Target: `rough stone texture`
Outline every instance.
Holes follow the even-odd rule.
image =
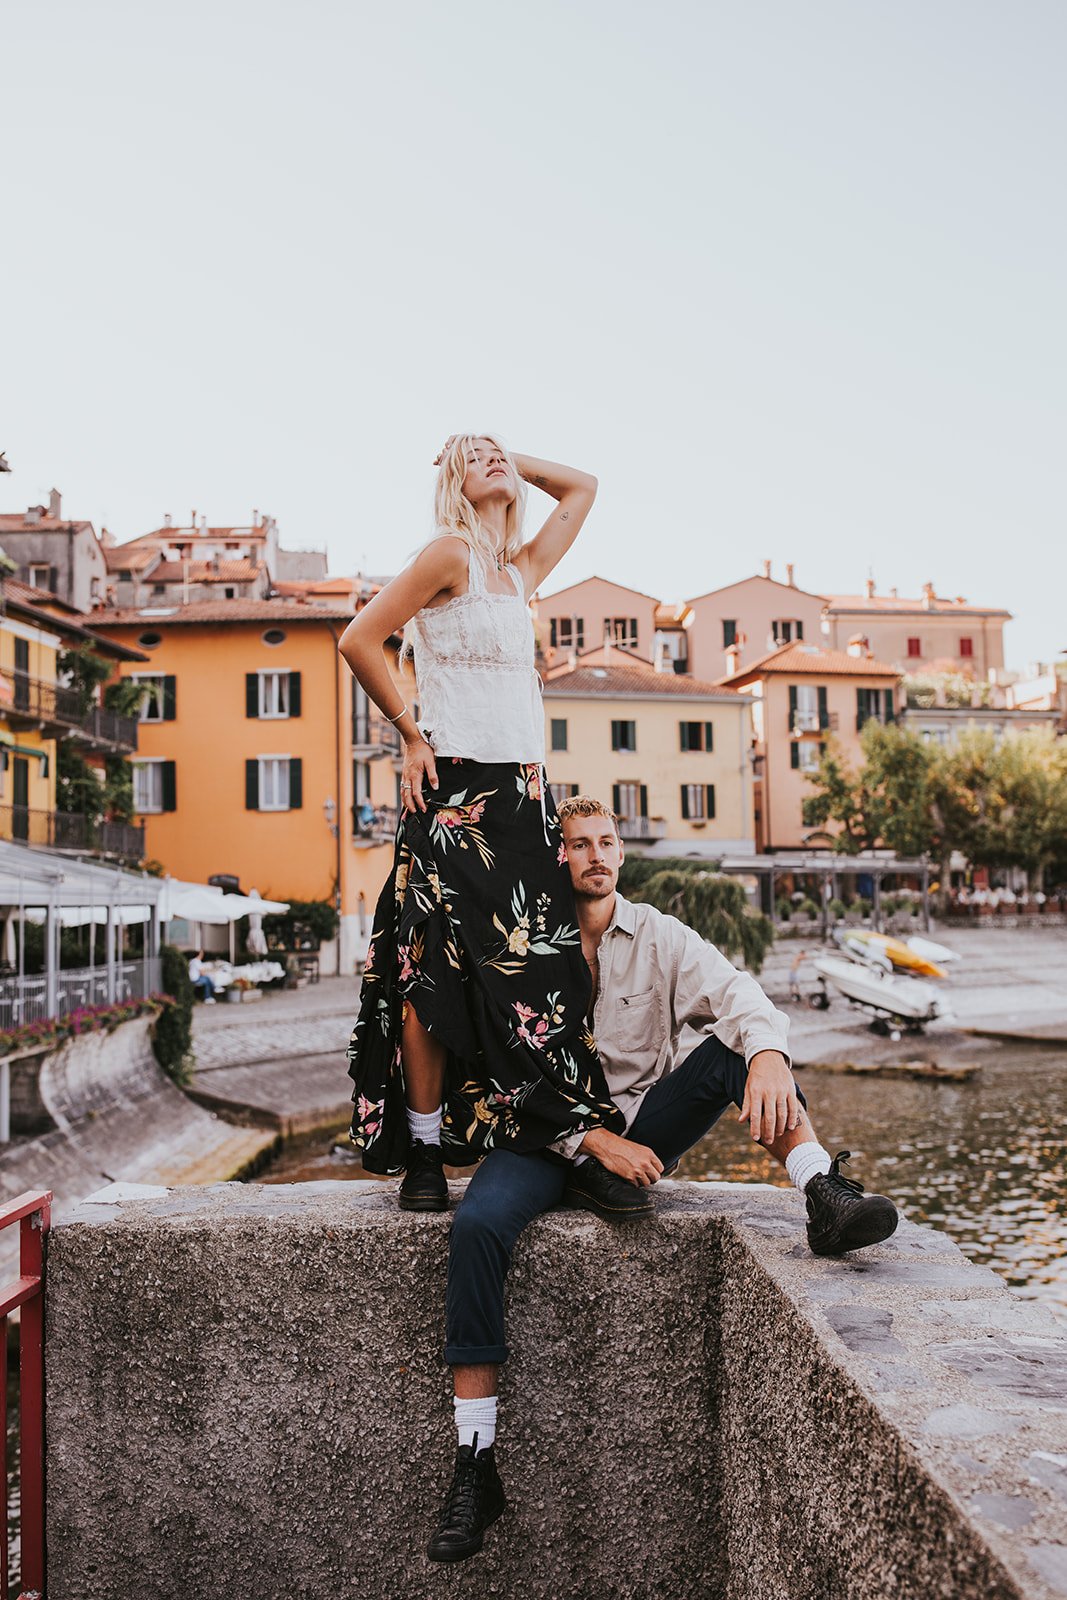
[[[1059,1373],[1067,1336],[1012,1330],[1010,1292],[966,1261],[949,1239],[904,1223],[898,1241],[843,1261],[816,1260],[802,1245],[802,1205],[789,1191],[664,1182],[655,1220],[622,1232],[583,1214],[558,1211],[541,1218],[520,1241],[508,1295],[513,1357],[503,1376],[499,1455],[512,1506],[474,1562],[445,1571],[426,1563],[423,1550],[448,1477],[452,1448],[449,1388],[440,1353],[448,1218],[400,1214],[386,1185],[350,1183],[218,1187],[80,1208],[50,1237],[48,1301],[49,1593],[65,1600],[184,1600],[192,1593],[244,1594],[257,1600],[424,1600],[442,1595],[550,1600],[1002,1600],[1063,1594],[1065,1418],[1040,1373]],[[959,1365],[952,1353],[981,1342],[991,1360]]]

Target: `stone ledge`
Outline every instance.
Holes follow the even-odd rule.
[[[440,1356],[448,1218],[397,1213],[390,1184],[342,1183],[173,1190],[162,1197],[83,1205],[51,1234],[47,1307],[49,1576],[52,1594],[110,1600],[169,1600],[202,1590],[283,1599],[428,1600],[443,1593],[543,1600],[657,1600],[664,1594],[732,1600],[1002,1600],[1067,1594],[1067,1334],[1043,1308],[1017,1299],[941,1234],[906,1223],[890,1244],[841,1261],[815,1260],[805,1248],[800,1198],[788,1191],[663,1182],[655,1221],[621,1232],[584,1214],[556,1211],[538,1220],[520,1242],[508,1292],[513,1355],[503,1377],[499,1457],[513,1506],[474,1563],[442,1573],[421,1554],[447,1478],[452,1444],[449,1387]]]

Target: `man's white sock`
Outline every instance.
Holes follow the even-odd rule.
[[[813,1176],[831,1171],[832,1161],[828,1152],[817,1141],[807,1141],[793,1148],[786,1157],[786,1170],[793,1185],[802,1193]]]
[[[477,1451],[488,1448],[495,1442],[498,1400],[496,1396],[472,1399],[453,1399],[459,1446],[472,1445],[477,1438]]]
[[[409,1106],[406,1110],[409,1132],[412,1139],[416,1139],[423,1143],[441,1145],[442,1110],[440,1106],[435,1112],[423,1114],[413,1111]]]

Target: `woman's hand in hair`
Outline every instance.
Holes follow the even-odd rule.
[[[425,781],[429,780],[430,787],[436,791],[438,784],[434,752],[430,744],[421,737],[406,742],[401,781],[401,805],[405,812],[427,811],[424,793]]]
[[[442,461],[457,437],[456,435],[451,435],[436,456],[433,463],[435,467],[440,465]]]

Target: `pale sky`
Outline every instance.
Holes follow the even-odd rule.
[[[345,0],[189,0],[177,7],[122,0],[10,0],[4,9],[0,96],[3,329],[0,341],[0,443],[15,470],[0,480],[0,510],[18,510],[61,488],[65,511],[127,538],[196,509],[216,524],[247,523],[254,507],[277,516],[286,546],[327,546],[332,571],[393,571],[430,530],[434,452],[451,431],[496,428],[514,448],[596,471],[602,488],[591,520],[546,591],[596,572],[668,599],[698,594],[756,571],[765,556],[815,592],[861,592],[865,578],[916,596],[923,585],[1012,609],[1008,663],[1019,668],[1067,649],[1065,501],[1067,10],[1059,0],[744,0],[638,5],[629,0],[367,4]]]

